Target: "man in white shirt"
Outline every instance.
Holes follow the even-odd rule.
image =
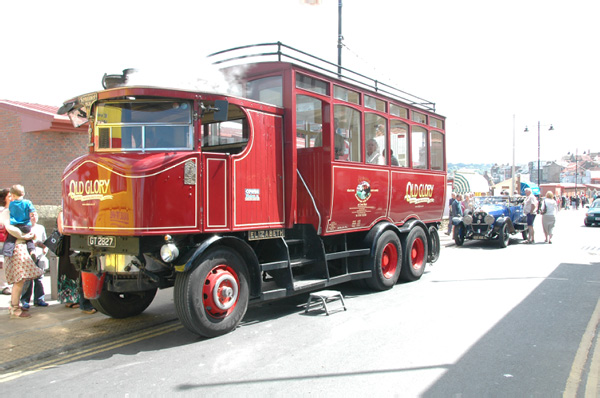
[[[526,198],[523,205],[524,209],[524,213],[527,217],[527,225],[529,234],[528,235],[528,239],[527,243],[534,243],[534,233],[533,224],[536,214],[537,205],[537,201],[536,197],[532,193],[530,188],[525,189]]]

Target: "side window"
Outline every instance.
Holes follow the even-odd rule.
[[[305,148],[322,147],[323,123],[323,118],[322,101],[312,97],[303,95],[297,95],[296,100],[296,135],[297,149]]]
[[[417,126],[412,126],[412,132],[411,139],[412,143],[411,147],[412,147],[411,153],[412,165],[413,168],[422,169],[426,169],[428,165],[427,164],[427,130],[421,127]]]
[[[251,81],[247,83],[247,94],[249,98],[281,107],[283,106],[282,81],[282,76],[272,76]]]
[[[335,130],[334,139],[334,159],[338,160],[360,162],[361,158],[360,141],[361,135],[360,112],[350,107],[339,105],[334,105],[334,126]]]
[[[245,113],[238,107],[234,105],[229,105],[228,114],[229,120],[221,122],[214,121],[212,113],[208,113],[202,117],[202,151],[209,152],[215,152],[231,154],[236,154],[242,152],[247,146],[249,139],[249,129]],[[206,106],[214,106],[209,103],[205,103]]]
[[[391,165],[393,166],[408,167],[408,126],[406,123],[396,120],[392,120],[390,124]]]
[[[382,165],[388,164],[386,157],[387,155],[387,120],[384,118],[378,115],[370,113],[365,113],[365,159],[366,163]]]
[[[444,170],[444,155],[443,151],[444,145],[444,136],[440,132],[432,131],[430,138],[431,142],[430,146],[431,154],[431,170]]]

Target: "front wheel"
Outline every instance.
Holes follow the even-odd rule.
[[[401,278],[406,281],[414,281],[420,279],[425,269],[428,250],[428,245],[426,233],[421,227],[414,227],[403,241],[404,257],[401,272]]]
[[[400,240],[396,234],[392,231],[386,231],[381,235],[377,241],[374,255],[370,260],[371,262],[370,267],[372,271],[372,276],[365,281],[368,287],[374,290],[381,291],[390,289],[396,284],[400,274],[402,252]]]
[[[214,337],[228,333],[238,326],[246,312],[249,298],[248,272],[242,258],[233,250],[226,248],[218,248],[205,254],[198,265],[191,271],[177,275],[174,291],[175,306],[179,318],[185,327],[192,332],[205,337]]]
[[[464,243],[465,237],[465,229],[464,225],[461,224],[454,227],[453,233],[453,237],[456,245],[461,247]]]
[[[89,299],[94,308],[104,314],[114,318],[121,319],[137,315],[143,312],[151,303],[156,295],[157,289],[148,290],[146,291],[121,293],[103,290],[98,299]]]
[[[498,236],[498,244],[500,248],[505,248],[508,246],[510,237],[508,230],[507,224],[503,224]]]

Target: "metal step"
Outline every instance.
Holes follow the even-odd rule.
[[[353,257],[369,255],[370,253],[370,249],[366,248],[367,249],[359,249],[339,252],[327,253],[326,256],[327,261],[335,260],[336,259]]]
[[[268,271],[278,269],[285,269],[289,266],[287,261],[276,261],[274,262],[264,263],[260,264],[261,270],[264,271]]]
[[[306,280],[294,281],[293,286],[293,290],[296,291],[304,290],[313,289],[317,287],[323,287],[327,285],[327,279],[308,279]]]
[[[292,267],[299,267],[315,263],[315,259],[301,258],[303,259],[292,259],[291,262]]]
[[[288,261],[276,261],[272,262],[264,263],[260,264],[261,271],[267,271],[279,269],[288,269]],[[308,259],[305,258],[301,259],[291,259],[291,267],[299,267],[311,264],[316,261],[313,259]]]

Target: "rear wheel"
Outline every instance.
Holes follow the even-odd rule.
[[[396,284],[400,274],[402,252],[400,240],[396,234],[392,231],[386,231],[378,239],[374,255],[371,259],[371,264],[372,276],[365,281],[368,287],[378,291],[391,289]]]
[[[248,273],[244,261],[235,251],[227,248],[220,248],[208,252],[194,269],[188,272],[178,274],[176,279],[174,295],[176,310],[181,321],[188,330],[205,337],[213,337],[225,334],[233,330],[238,326],[246,312],[249,298]]]
[[[420,279],[425,269],[428,250],[427,237],[425,231],[419,227],[414,227],[405,238],[403,247],[404,251],[404,255],[401,272],[401,278],[406,281],[414,281]]]
[[[122,293],[112,292],[105,290],[102,291],[98,299],[89,299],[94,308],[104,314],[117,319],[125,318],[137,315],[143,312],[151,303],[156,295],[157,289],[154,289],[145,291]]]

